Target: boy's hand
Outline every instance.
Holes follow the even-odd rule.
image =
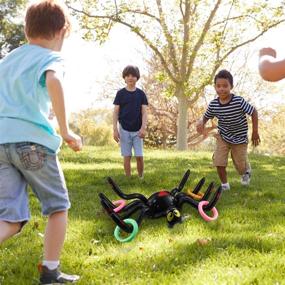
[[[113,136],[114,140],[118,143],[120,139],[120,135],[117,129],[116,128],[113,132]]]
[[[204,126],[205,126],[202,119],[201,120],[200,119],[196,125],[196,129],[199,134],[203,134],[204,132]]]
[[[252,142],[253,146],[258,146],[259,145],[261,140],[260,141],[259,133],[257,132],[253,132],[252,135]]]
[[[62,134],[63,139],[73,151],[80,151],[82,148],[82,142],[81,138],[77,135],[70,131],[68,133],[64,134]]]
[[[276,58],[277,55],[275,50],[269,47],[267,48],[262,48],[259,52],[259,57],[265,56],[266,55],[271,56],[275,58]]]
[[[146,132],[144,128],[141,128],[139,131],[138,135],[140,138],[144,138],[146,134]]]

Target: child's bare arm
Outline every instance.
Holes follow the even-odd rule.
[[[147,105],[142,105],[142,125],[139,131],[139,137],[144,138],[145,136],[146,127],[147,121]]]
[[[201,118],[198,122],[196,126],[196,129],[199,134],[203,134],[204,133],[204,129],[206,122],[207,124],[208,119],[203,116],[203,118]]]
[[[252,114],[252,144],[255,146],[259,145],[260,141],[260,139],[258,129],[258,113],[256,109],[255,108]]]
[[[60,80],[54,71],[46,71],[46,84],[48,91],[48,93],[51,99],[52,105],[53,110],[56,116],[62,138],[66,141],[71,148],[75,151],[81,150],[82,144],[81,138],[69,130],[66,114],[64,98],[64,91]]]
[[[119,134],[117,125],[118,121],[119,111],[120,107],[119,105],[115,105],[114,107],[113,116],[113,137],[116,142],[119,142],[120,138],[120,135]]]
[[[276,52],[274,49],[270,48],[264,48],[260,50],[259,55],[259,71],[262,78],[267,81],[278,81],[284,78],[285,78],[285,59],[281,60],[276,60]]]

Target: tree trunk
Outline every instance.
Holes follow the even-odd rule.
[[[184,91],[182,87],[177,87],[176,91],[175,93],[178,100],[178,109],[177,130],[177,150],[183,151],[187,150],[187,145],[188,121],[188,105],[187,98],[184,94]]]

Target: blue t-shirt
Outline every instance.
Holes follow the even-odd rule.
[[[141,110],[143,105],[148,105],[146,94],[142,90],[138,88],[134,91],[128,91],[125,87],[117,92],[113,105],[120,105],[119,114],[119,122],[124,130],[132,132],[138,131],[141,127],[142,123],[142,114]]]
[[[50,70],[54,71],[61,77],[63,77],[64,71],[63,64],[63,60],[60,53],[35,45],[26,44],[14,50],[0,61],[0,144],[22,142],[34,142],[45,146],[57,152],[61,144],[61,137],[57,134],[48,117],[50,111],[51,103],[47,90],[45,82],[45,77],[46,71]]]

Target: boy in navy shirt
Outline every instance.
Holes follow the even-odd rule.
[[[143,153],[143,138],[145,137],[147,118],[147,107],[148,103],[146,95],[142,90],[136,87],[136,83],[140,77],[139,69],[135,66],[128,65],[124,69],[122,75],[126,83],[126,87],[118,91],[113,104],[115,105],[113,115],[113,136],[115,141],[120,143],[121,153],[124,158],[124,168],[126,176],[131,176],[131,167],[132,147],[134,150],[135,158],[136,156],[138,176],[143,179],[144,168]],[[118,128],[118,121],[119,123],[119,131]]]

